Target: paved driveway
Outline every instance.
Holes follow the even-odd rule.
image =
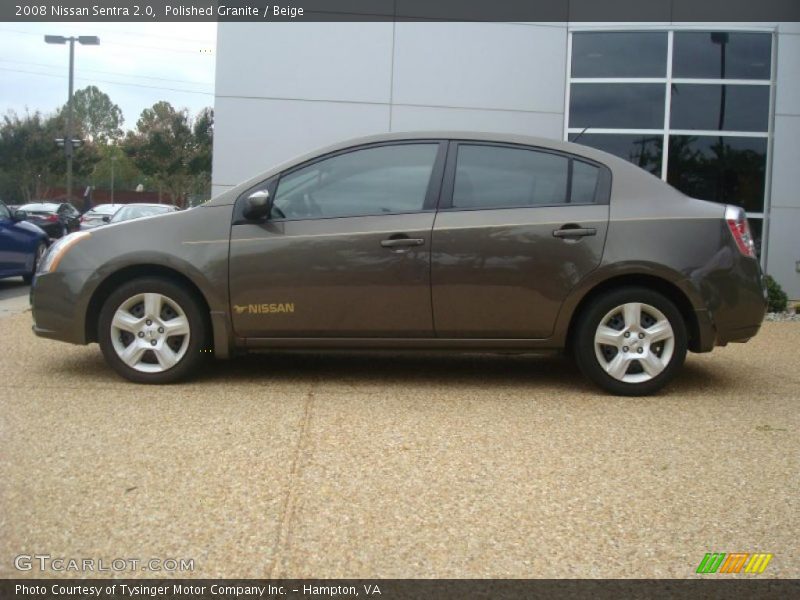
[[[763,576],[800,577],[800,502],[798,417],[800,324],[767,324],[755,341],[690,358],[680,379],[662,395],[644,400],[604,396],[579,378],[566,360],[542,358],[261,355],[213,365],[200,381],[167,387],[145,387],[122,382],[104,365],[98,347],[75,347],[33,338],[28,314],[0,318],[0,577],[16,576],[12,558],[21,553],[79,558],[194,558],[196,577],[690,577],[706,552],[772,552],[775,556]]]

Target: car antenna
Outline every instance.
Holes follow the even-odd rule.
[[[584,135],[584,134],[589,128],[589,126],[586,126],[572,141],[571,139],[572,143],[576,143],[579,138]]]

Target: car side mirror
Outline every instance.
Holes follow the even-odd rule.
[[[16,210],[13,214],[13,220],[16,221],[23,221],[27,219],[29,214],[25,211],[21,210]]]
[[[263,220],[269,216],[272,206],[272,202],[268,190],[259,190],[246,197],[244,209],[242,214],[246,219],[256,221]]]
[[[103,216],[102,219],[103,222],[108,223],[111,221],[111,217],[107,215],[105,216]]]

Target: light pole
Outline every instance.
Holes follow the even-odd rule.
[[[114,148],[114,153],[111,157],[111,186],[110,184],[111,190],[111,204],[114,204],[114,197],[115,169],[115,165],[117,158],[115,151],[115,146]]]
[[[67,201],[70,202],[72,195],[72,168],[73,148],[81,144],[81,140],[74,140],[72,137],[72,107],[74,75],[74,44],[76,40],[83,45],[99,45],[100,41],[98,36],[70,36],[70,37],[51,35],[45,35],[45,42],[49,44],[65,44],[69,41],[69,85],[67,109],[66,135],[63,139],[63,145],[65,152],[67,163]],[[58,144],[60,140],[56,140]]]

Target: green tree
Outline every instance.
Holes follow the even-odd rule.
[[[213,121],[213,112],[206,108],[193,123],[187,110],[176,110],[169,102],[161,101],[142,112],[135,131],[129,132],[125,139],[124,150],[138,168],[156,184],[159,194],[168,193],[172,202],[180,206],[185,206],[189,195],[205,189],[210,178],[210,152]]]
[[[11,111],[4,116],[0,125],[0,184],[4,185],[0,193],[6,201],[22,203],[44,197],[52,187],[64,185],[66,165],[63,149],[56,146],[55,139],[63,136],[65,125],[63,116],[59,114],[47,118],[39,112],[27,113],[22,117]],[[94,144],[88,143],[76,150],[73,162],[73,173],[77,184],[76,190],[91,172],[98,159],[97,149]],[[75,131],[80,135],[81,129]]]
[[[124,119],[121,109],[111,101],[110,97],[95,86],[88,86],[73,93],[73,121],[84,134],[92,137],[95,142],[102,143],[108,143],[119,139],[123,136],[122,126]],[[61,110],[62,114],[66,117],[66,105]]]

